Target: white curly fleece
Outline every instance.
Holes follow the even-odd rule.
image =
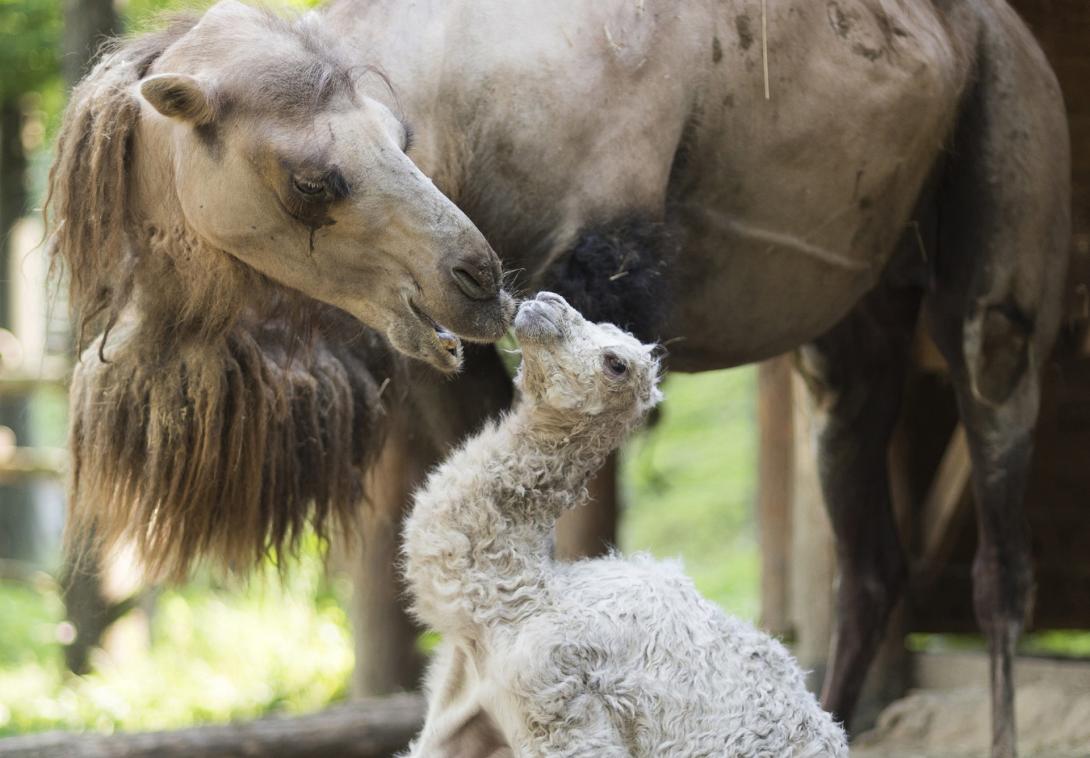
[[[650,348],[612,326],[589,324],[558,296],[544,293],[522,305],[514,325],[524,353],[518,381],[523,397],[515,410],[468,441],[429,477],[405,526],[405,571],[420,619],[444,636],[428,678],[429,708],[425,726],[409,755],[423,758],[590,757],[688,758],[719,756],[759,758],[847,756],[845,734],[805,688],[799,667],[781,644],[701,598],[678,565],[640,556],[557,563],[550,556],[550,535],[560,513],[585,501],[587,479],[657,401],[658,366]]]

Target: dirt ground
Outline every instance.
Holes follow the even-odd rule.
[[[874,729],[861,735],[852,743],[853,758],[987,758],[990,735],[988,691],[983,687],[940,691],[917,691],[890,705],[883,711]],[[1020,686],[1016,702],[1019,755],[1025,758],[1090,758],[1090,692],[1063,688],[1041,682]]]

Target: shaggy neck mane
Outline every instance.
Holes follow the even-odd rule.
[[[527,618],[538,611],[549,571],[550,535],[561,513],[586,502],[587,482],[640,419],[566,414],[544,408],[525,398],[517,409],[469,440],[436,471],[418,493],[404,532],[405,575],[414,600],[414,611],[424,623],[446,635],[482,640],[490,627]]]
[[[397,360],[384,340],[342,313],[280,287],[226,253],[205,243],[182,220],[165,229],[140,216],[132,154],[141,108],[133,90],[165,50],[194,27],[196,16],[174,20],[165,30],[115,45],[73,93],[61,127],[46,207],[53,267],[66,271],[80,344],[91,341],[76,369],[71,390],[71,454],[69,543],[101,551],[132,544],[153,576],[182,578],[202,556],[233,570],[244,570],[270,555],[293,550],[309,522],[321,533],[351,525],[361,501],[363,474],[382,442],[385,386],[399,371]],[[310,34],[270,15],[268,23],[281,33]],[[155,202],[178,203],[170,195]]]
[[[259,324],[242,321],[215,339],[182,341],[160,351],[147,344],[138,324],[123,323],[113,330],[106,349],[102,337],[86,350],[72,380],[69,447],[71,455],[69,544],[80,545],[91,535],[98,552],[132,544],[151,575],[181,580],[198,558],[205,557],[232,571],[245,571],[269,555],[293,551],[310,523],[320,535],[349,530],[362,500],[362,477],[382,442],[385,425],[383,389],[400,371],[386,343],[368,331],[348,340],[334,328],[316,328],[303,347],[292,347],[292,328],[285,321]]]

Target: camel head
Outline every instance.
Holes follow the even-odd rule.
[[[516,380],[524,396],[556,417],[592,417],[591,423],[603,427],[614,421],[622,430],[638,423],[662,398],[659,388],[659,365],[654,345],[641,344],[635,337],[608,323],[596,324],[586,320],[559,295],[543,291],[534,299],[522,303],[515,318],[514,329],[522,350],[522,363]]]
[[[384,85],[380,74],[350,67],[312,15],[289,20],[227,0],[163,33],[126,42],[101,62],[75,93],[61,135],[51,186],[54,215],[60,222],[56,243],[72,274],[75,302],[84,313],[118,315],[130,299],[167,322],[230,320],[246,303],[302,295],[339,308],[384,334],[396,349],[449,372],[461,366],[461,339],[492,342],[503,334],[513,313],[513,301],[502,288],[500,261],[473,223],[413,164],[411,124],[367,92]]]

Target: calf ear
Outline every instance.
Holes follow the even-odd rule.
[[[140,93],[158,112],[165,116],[185,121],[197,126],[209,123],[215,118],[216,112],[215,104],[211,91],[195,77],[182,74],[159,74],[145,78],[140,85]]]

